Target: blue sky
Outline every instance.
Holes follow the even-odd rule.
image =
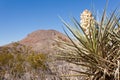
[[[100,13],[103,10],[106,0],[0,0],[0,46],[12,42],[18,41],[22,39],[28,35],[26,34],[28,34],[36,30],[41,29],[52,29],[57,30],[61,32],[63,32],[62,28],[61,26],[63,25],[61,21],[58,16],[58,15],[62,17],[65,21],[69,21],[70,17],[74,16],[77,20],[79,20],[79,16],[81,12],[85,9],[91,9],[91,3],[93,3],[95,7],[95,10],[99,10]],[[120,2],[120,0],[109,0],[109,3],[108,12],[112,11]]]

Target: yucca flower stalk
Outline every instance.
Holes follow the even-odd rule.
[[[88,35],[90,34],[89,29],[92,25],[94,28],[95,24],[95,20],[94,17],[93,17],[91,12],[90,11],[86,9],[87,10],[84,10],[80,17],[81,18],[80,23],[80,25],[83,29],[87,36]]]
[[[84,74],[88,80],[120,80],[120,14],[119,9],[117,9],[110,14],[110,16],[106,16],[106,8],[105,8],[102,16],[100,21],[95,20],[95,19],[91,12],[88,10],[83,11],[83,12],[80,17],[81,19],[80,24],[74,17],[72,20],[74,24],[75,25],[71,25],[62,20],[64,24],[71,33],[72,33],[73,37],[71,38],[68,33],[64,30],[69,39],[71,40],[72,44],[71,44],[64,42],[63,44],[64,46],[62,47],[64,51],[63,50],[64,54],[59,55],[59,58],[68,62],[78,65],[78,67],[80,66],[85,67],[86,70],[82,71],[80,71],[72,70],[82,74]],[[74,36],[74,40],[73,38]],[[78,77],[78,74],[77,75]]]

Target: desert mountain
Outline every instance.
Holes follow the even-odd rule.
[[[32,46],[32,48],[36,51],[44,52],[45,53],[49,53],[54,52],[56,46],[59,46],[59,43],[55,41],[58,39],[60,39],[60,40],[69,42],[69,39],[63,34],[55,30],[38,30],[36,31],[35,31],[28,35],[27,37],[20,41],[20,43],[28,46]]]
[[[20,43],[28,46],[32,46],[33,50],[38,51],[44,53],[48,53],[50,58],[53,60],[47,64],[49,65],[49,66],[53,73],[55,73],[57,75],[61,75],[66,74],[70,75],[71,74],[77,74],[74,72],[69,70],[72,69],[76,69],[80,70],[79,69],[76,65],[70,63],[64,62],[66,61],[61,61],[55,59],[57,58],[53,57],[58,54],[56,53],[60,54],[58,53],[63,52],[57,48],[62,45],[60,44],[62,43],[60,43],[55,40],[59,40],[64,41],[70,43],[70,41],[68,37],[66,35],[55,30],[38,30],[36,31],[35,31],[28,35],[27,37],[20,41]],[[78,77],[74,77],[64,78],[64,77],[60,79],[56,79],[55,80],[67,80],[67,79],[70,80],[80,80],[81,78],[78,79]],[[54,80],[55,79],[52,79],[53,78],[48,78],[48,80]]]
[[[60,76],[55,78],[54,75],[47,75],[46,80],[83,80],[82,77],[71,77],[65,78],[67,77],[62,77],[60,78],[61,75],[70,75],[77,74],[69,69],[74,69],[75,71],[75,69],[79,70],[83,68],[77,68],[79,67],[74,64],[69,63],[61,60],[57,60],[55,56],[56,55],[62,52],[58,47],[61,46],[61,45],[62,44],[55,40],[59,40],[64,41],[70,43],[71,43],[68,37],[62,33],[59,32],[55,30],[38,30],[36,31],[35,31],[29,34],[28,35],[27,37],[19,41],[19,43],[27,46],[31,46],[34,51],[35,49],[35,51],[48,54],[48,59],[49,57],[51,61],[47,63],[49,64],[48,65],[50,69],[52,72],[53,73],[58,76]],[[5,46],[9,46],[9,48],[12,44],[12,43]]]

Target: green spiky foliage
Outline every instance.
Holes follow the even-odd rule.
[[[44,75],[45,75],[44,71],[45,71],[50,68],[47,65],[46,67],[47,59],[47,55],[33,51],[32,48],[18,43],[14,43],[9,47],[4,47],[0,48],[0,80],[6,79],[9,80],[18,80],[20,79],[25,80],[27,79],[23,77],[26,75],[24,74],[29,73],[30,78],[29,80],[37,79],[39,78],[35,76],[39,76],[42,80],[43,76]],[[42,73],[44,74],[41,74]]]
[[[63,20],[62,20],[64,24],[71,33],[72,33],[73,37],[71,39],[71,37],[66,30],[64,30],[70,40],[71,40],[72,44],[64,42],[62,42],[63,46],[63,54],[59,55],[59,59],[61,59],[74,64],[78,65],[78,67],[81,66],[85,68],[85,69],[86,70],[82,71],[71,70],[79,73],[81,74],[73,74],[75,77],[75,75],[78,76],[82,74],[86,77],[87,80],[120,80],[120,14],[119,9],[117,9],[114,11],[108,16],[106,16],[106,8],[105,8],[102,16],[100,21],[95,20],[95,24],[93,26],[93,23],[90,23],[90,27],[88,29],[88,34],[86,33],[84,29],[78,21],[74,18],[72,18],[73,25],[67,23]]]

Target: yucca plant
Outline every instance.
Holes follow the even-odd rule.
[[[108,17],[106,14],[106,6],[101,17],[99,16],[101,19],[102,20],[97,21],[93,15],[89,10],[85,10],[80,16],[81,20],[79,23],[75,18],[72,18],[73,25],[67,23],[63,20],[62,20],[64,24],[71,33],[72,33],[73,37],[72,38],[64,28],[64,30],[66,34],[71,41],[73,43],[70,43],[62,42],[63,46],[61,47],[64,53],[60,55],[59,54],[59,59],[61,59],[74,64],[78,65],[78,67],[81,66],[85,68],[85,70],[83,71],[71,70],[80,73],[80,75],[83,74],[86,78],[88,80],[120,80],[120,14],[119,9],[115,9]],[[79,76],[78,73],[76,76]],[[75,74],[73,75],[75,76]]]

